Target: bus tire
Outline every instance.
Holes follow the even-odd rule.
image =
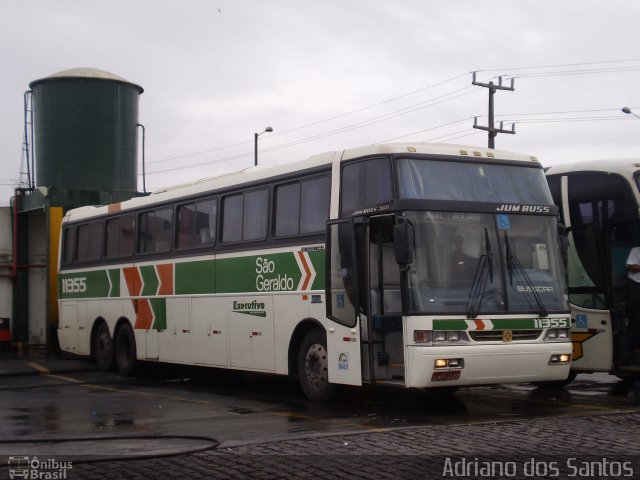
[[[125,323],[118,330],[115,343],[115,362],[119,373],[124,376],[131,376],[134,372],[136,366],[137,354],[134,331],[129,323]]]
[[[304,393],[309,400],[319,402],[326,402],[332,399],[336,392],[337,386],[328,382],[328,360],[325,333],[318,329],[313,329],[306,334],[300,346],[298,358],[298,370],[299,382]]]
[[[96,329],[95,335],[93,339],[93,354],[98,368],[102,371],[107,371],[112,370],[114,362],[113,343],[107,324],[103,322],[100,322]]]

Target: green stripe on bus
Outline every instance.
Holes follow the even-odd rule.
[[[110,269],[107,271],[111,285],[109,293],[109,297],[120,297],[120,269]]]
[[[298,291],[323,290],[325,279],[325,252],[321,250],[308,252],[296,251],[237,257],[179,262],[174,264],[174,295],[180,295],[227,293],[273,293],[287,291]],[[60,273],[60,298],[95,298],[120,297],[120,268],[68,274]],[[154,265],[145,265],[137,267],[142,283],[141,297],[152,297],[156,295],[161,281]]]
[[[156,274],[155,268],[152,264],[151,266],[143,266],[139,267],[141,277],[143,284],[143,288],[141,294],[143,296],[151,296],[155,295],[157,291],[159,286],[159,282],[158,278]]]
[[[324,290],[325,286],[325,250],[317,251],[309,252],[308,254],[312,263],[316,273],[316,277],[313,282],[311,286],[311,290]]]
[[[546,328],[566,328],[570,327],[570,323],[569,318],[508,318],[506,319],[463,320],[439,319],[433,319],[433,330],[530,330]]]
[[[175,294],[179,295],[216,293],[215,288],[215,266],[213,260],[204,260],[198,261],[176,263],[174,267],[175,273]]]
[[[433,330],[467,330],[468,326],[465,320],[444,320],[435,319],[433,322]]]
[[[154,299],[149,299],[150,306],[152,310],[154,317],[154,321],[151,329],[160,330],[164,330],[167,328],[166,315],[166,298],[156,298]]]
[[[217,293],[224,293],[296,291],[302,275],[297,263],[294,252],[282,253],[243,257],[220,259],[216,261],[216,267]]]
[[[108,297],[110,292],[110,285],[106,270],[98,270],[67,274],[59,274],[59,294],[60,298],[66,298],[70,299],[79,298],[99,298]]]
[[[492,320],[494,330],[515,330],[538,329],[541,327],[537,327],[534,319],[529,318],[527,319],[500,319]]]

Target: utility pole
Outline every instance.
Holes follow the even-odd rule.
[[[476,72],[473,72],[473,77],[472,84],[478,86],[484,87],[489,89],[488,123],[488,126],[481,126],[477,124],[477,118],[475,116],[473,128],[488,131],[488,148],[493,149],[495,148],[495,138],[498,133],[515,134],[515,127],[513,123],[510,130],[503,129],[503,121],[500,122],[500,128],[496,128],[494,125],[494,95],[497,90],[503,90],[514,91],[514,78],[511,79],[511,85],[508,87],[502,85],[502,76],[498,77],[498,85],[496,85],[491,81],[488,83],[484,83],[476,81]]]

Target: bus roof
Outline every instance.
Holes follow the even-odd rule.
[[[104,206],[86,206],[70,210],[65,217],[65,221],[74,221],[106,214],[112,212],[127,210],[226,188],[260,181],[260,180],[329,165],[336,159],[344,161],[367,156],[412,153],[442,156],[467,157],[478,160],[483,159],[514,161],[530,164],[539,161],[534,156],[473,146],[442,144],[410,143],[390,143],[373,145],[323,153],[304,160],[275,166],[253,166],[241,171],[200,179],[195,181],[158,190],[147,196],[138,197],[116,204]]]
[[[557,165],[546,168],[546,175],[553,175],[566,174],[574,172],[598,172],[615,173],[623,175],[629,178],[633,177],[634,173],[640,169],[640,159],[603,159],[599,160],[588,160]]]

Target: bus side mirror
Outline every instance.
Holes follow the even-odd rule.
[[[403,222],[394,225],[393,233],[395,258],[396,262],[401,268],[402,271],[406,270],[413,261],[413,233],[411,225],[407,222]]]

